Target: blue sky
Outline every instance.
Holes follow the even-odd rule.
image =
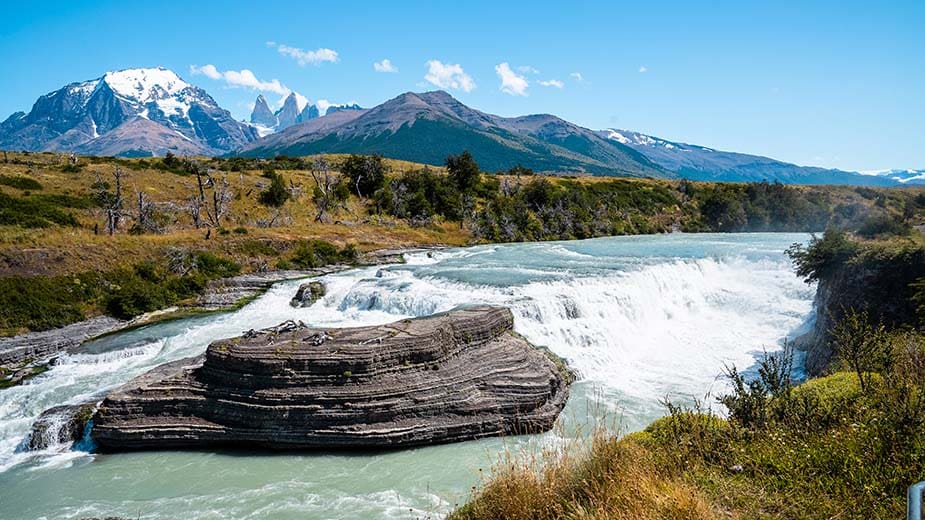
[[[925,168],[925,2],[914,0],[891,2],[703,2],[681,1],[522,2],[289,2],[51,1],[5,4],[0,47],[0,119],[17,110],[28,110],[37,97],[70,82],[94,78],[112,69],[163,65],[203,88],[239,118],[246,118],[259,88],[273,105],[288,88],[315,100],[372,106],[406,91],[433,90],[439,84],[470,107],[507,116],[546,112],[591,128],[618,127],[727,150],[761,154],[797,163],[849,169]],[[387,58],[396,72],[375,71],[374,64]]]

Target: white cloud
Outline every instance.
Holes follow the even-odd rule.
[[[434,85],[441,88],[458,89],[469,92],[476,88],[476,84],[470,76],[464,72],[463,68],[458,64],[445,64],[437,60],[431,60],[427,62],[428,67],[428,71],[424,79]]]
[[[576,81],[578,82],[582,82],[585,80],[580,72],[574,72],[569,75]]]
[[[318,99],[315,104],[321,114],[326,114],[329,107],[336,104],[329,101],[325,99]]]
[[[219,72],[215,66],[211,64],[208,64],[201,67],[194,65],[190,65],[190,71],[192,75],[197,75],[202,74],[209,78],[214,80],[218,80],[222,78],[222,74]]]
[[[501,81],[500,90],[505,93],[516,96],[527,96],[527,89],[529,84],[525,77],[517,74],[512,70],[507,62],[496,65],[495,70]]]
[[[539,74],[540,72],[539,70],[531,66],[527,65],[517,66],[517,70],[522,73],[527,74],[527,73],[532,74]]]
[[[645,66],[641,66],[639,69],[639,73],[646,73],[648,70],[649,69]]]
[[[282,55],[294,58],[301,67],[307,64],[318,65],[325,62],[329,62],[334,63],[340,60],[337,52],[331,49],[325,48],[320,48],[316,50],[305,50],[270,41],[266,44],[271,47],[276,47],[278,52]]]
[[[285,96],[292,91],[275,79],[268,81],[262,81],[257,78],[252,71],[245,69],[238,71],[231,70],[220,72],[213,64],[208,64],[200,67],[195,65],[190,65],[190,71],[192,75],[203,75],[214,80],[221,80],[233,87],[242,87],[264,92],[270,92]]]
[[[564,88],[564,84],[561,80],[552,79],[550,80],[541,80],[537,82],[540,85],[546,87],[554,87],[560,89]]]
[[[373,67],[376,72],[393,73],[398,72],[398,68],[393,65],[389,59],[384,59],[379,62],[373,63]]]

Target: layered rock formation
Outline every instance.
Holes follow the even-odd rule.
[[[468,440],[488,436],[536,432],[550,429],[567,400],[570,375],[562,365],[512,332],[513,320],[510,310],[494,307],[474,307],[425,318],[405,320],[382,326],[341,329],[316,329],[294,324],[212,343],[204,355],[161,366],[111,393],[102,403],[91,435],[102,450],[213,447],[218,445],[276,449],[389,448]]]

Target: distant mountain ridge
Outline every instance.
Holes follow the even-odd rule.
[[[336,111],[318,119],[298,124],[244,146],[238,153],[245,156],[298,155],[320,153],[380,153],[389,157],[433,164],[441,164],[446,156],[467,149],[477,158],[481,166],[489,171],[505,170],[518,164],[538,171],[571,174],[676,177],[672,173],[658,166],[630,147],[602,138],[594,131],[580,127],[551,115],[535,115],[507,118],[481,112],[466,106],[443,90],[423,93],[406,93],[368,110]]]
[[[69,151],[83,154],[142,155],[163,155],[167,153],[212,155],[230,152],[258,138],[257,132],[253,127],[237,121],[201,88],[188,84],[172,71],[160,67],[112,71],[95,80],[73,83],[40,97],[29,113],[17,112],[0,124],[0,149],[43,151]]]
[[[358,104],[328,105],[324,111],[316,104],[312,104],[305,98],[292,91],[284,100],[282,107],[275,112],[271,111],[264,95],[258,95],[250,119],[251,124],[257,128],[259,134],[263,136],[283,130],[296,124],[306,122],[324,115],[343,110],[363,110]]]
[[[368,110],[356,104],[331,105],[322,100],[314,104],[294,91],[289,93],[277,111],[272,111],[264,95],[257,96],[249,123],[236,120],[204,90],[186,82],[168,68],[159,67],[115,70],[93,80],[72,83],[38,98],[29,113],[16,112],[0,124],[0,149],[72,152],[85,155],[162,156],[169,152],[180,155],[238,155],[264,157],[280,154],[299,155],[322,153],[377,153],[393,158],[438,165],[449,155],[468,149],[486,171],[502,171],[518,165],[549,174],[653,177],[732,182],[776,181],[793,184],[844,184],[886,186],[925,185],[925,170],[888,170],[862,173],[795,165],[765,157],[727,151],[663,139],[633,131],[613,129],[593,131],[548,114],[502,117],[472,109],[442,90],[422,93],[407,92]]]
[[[721,151],[701,146],[669,141],[637,132],[613,129],[599,131],[600,135],[635,149],[657,164],[687,179],[704,181],[745,182],[775,181],[791,184],[837,184],[890,186],[897,183],[889,177],[864,175],[854,172],[796,165],[760,156]]]

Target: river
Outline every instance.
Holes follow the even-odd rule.
[[[581,241],[478,246],[407,255],[407,264],[354,269],[322,277],[328,294],[308,309],[288,305],[300,281],[282,282],[240,310],[162,323],[105,337],[59,359],[54,368],[19,387],[0,391],[0,517],[10,520],[75,518],[115,515],[141,519],[219,519],[438,518],[462,501],[504,450],[517,450],[570,437],[594,420],[612,421],[624,431],[638,430],[664,413],[660,400],[667,396],[680,401],[704,398],[709,403],[727,388],[721,374],[725,363],[749,368],[764,351],[779,350],[783,339],[807,324],[815,289],[796,277],[783,251],[792,243],[808,241],[804,234],[673,234],[667,235],[605,238]],[[158,452],[96,455],[86,443],[72,449],[57,445],[43,452],[26,452],[21,447],[32,422],[45,408],[94,398],[161,363],[201,353],[211,341],[296,318],[314,326],[347,326],[382,323],[444,311],[468,302],[508,305],[515,315],[515,330],[537,345],[548,346],[581,375],[557,428],[546,435],[486,440],[389,452],[358,453]]]

